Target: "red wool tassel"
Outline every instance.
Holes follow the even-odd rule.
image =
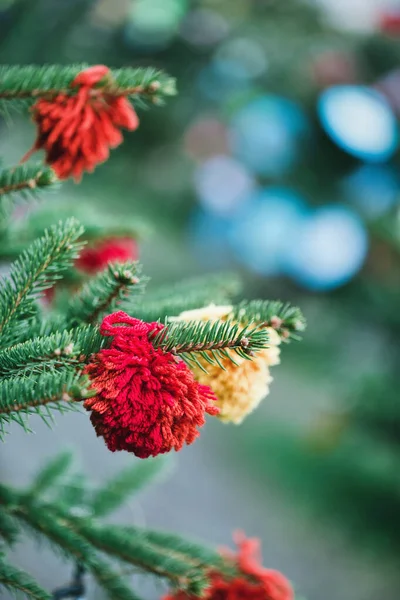
[[[380,17],[379,23],[379,27],[382,32],[394,36],[400,36],[400,10],[396,11],[388,12],[383,12]]]
[[[96,244],[84,248],[79,257],[75,262],[75,266],[81,271],[88,274],[94,274],[105,269],[109,263],[132,261],[137,260],[139,255],[138,246],[134,239],[127,237],[119,238],[107,238],[95,243]]]
[[[85,369],[97,394],[84,402],[84,406],[91,411],[91,420],[98,435],[103,437],[108,448],[112,451],[125,450],[143,458],[181,449],[184,443],[191,444],[199,435],[198,428],[205,424],[205,413],[216,415],[218,410],[214,403],[216,399],[210,388],[197,383],[187,365],[171,353],[155,348],[150,341],[151,336],[162,330],[164,326],[159,323],[147,323],[131,317],[120,311],[107,316],[103,321],[100,330],[103,336],[114,336],[111,346],[94,355]]]
[[[118,146],[124,140],[120,128],[133,131],[139,126],[139,119],[126,97],[111,95],[103,90],[101,83],[110,79],[111,73],[107,66],[97,65],[84,70],[72,81],[71,86],[77,92],[72,94],[60,93],[51,98],[41,98],[32,107],[33,120],[36,124],[38,131],[36,140],[32,148],[23,158],[21,162],[25,161],[36,151],[43,149],[46,155],[46,163],[52,167],[59,179],[73,178],[78,183],[85,171],[92,172],[98,164],[107,160],[109,156],[109,150]]]
[[[241,574],[231,577],[217,571],[211,571],[210,576],[210,585],[206,590],[203,596],[204,600],[294,600],[293,590],[289,582],[280,572],[264,568],[261,563],[260,544],[259,539],[246,539],[242,533],[238,533],[235,540],[238,546],[238,552],[235,554],[230,551],[224,551],[223,554],[228,560],[232,560]],[[178,592],[164,596],[162,600],[195,600],[193,596],[183,592]]]

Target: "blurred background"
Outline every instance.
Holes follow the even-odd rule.
[[[112,66],[153,65],[178,78],[178,94],[164,108],[138,109],[141,125],[93,176],[86,176],[80,186],[67,184],[45,201],[56,216],[67,203],[67,213],[109,214],[149,225],[152,233],[141,242],[140,252],[146,273],[160,283],[211,271],[236,270],[244,277],[244,296],[288,300],[302,308],[309,322],[302,344],[283,348],[281,366],[273,368],[274,382],[269,398],[239,428],[210,421],[197,444],[176,456],[170,476],[119,514],[120,520],[174,529],[212,544],[228,544],[233,530],[240,528],[263,539],[265,565],[282,570],[307,600],[397,600],[400,596],[400,406],[397,398],[400,379],[400,216],[399,129],[400,107],[400,0],[61,0],[0,0],[0,55],[2,63],[105,63]],[[96,483],[133,459],[129,456],[109,454],[85,417],[75,414],[59,418],[55,433],[32,419],[33,437],[15,427],[0,454],[0,472],[4,479],[23,484],[46,457],[65,445],[73,447],[88,476]],[[44,548],[26,545],[17,547],[17,561],[50,589],[69,578],[70,567]],[[13,127],[1,121],[0,152],[7,164],[14,164],[33,142],[34,130],[26,116],[12,115]],[[149,600],[158,598],[161,592],[145,582]]]

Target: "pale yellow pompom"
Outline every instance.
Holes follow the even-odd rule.
[[[280,350],[279,346],[281,342],[281,338],[275,329],[271,328],[266,328],[268,335],[268,342],[269,346],[265,350],[265,356],[268,366],[274,366],[280,364]]]
[[[233,307],[230,305],[217,305],[211,304],[203,308],[195,309],[182,312],[178,317],[174,317],[170,320],[196,321],[223,320],[229,316],[232,311]]]
[[[268,328],[269,347],[256,353],[251,360],[242,357],[232,350],[228,351],[234,360],[236,364],[228,358],[219,359],[224,369],[217,364],[210,365],[203,357],[196,357],[206,371],[205,373],[198,365],[190,366],[196,379],[200,384],[207,385],[213,390],[217,398],[217,405],[220,410],[219,418],[225,422],[241,423],[245,417],[257,407],[263,398],[267,396],[272,378],[268,367],[279,364],[279,356],[280,352],[279,345],[281,341],[277,332],[272,328]],[[202,309],[187,311],[181,314],[177,319],[189,321],[198,320],[205,321],[226,320],[232,311],[232,306],[219,306],[211,305]]]
[[[232,350],[231,353],[236,365],[228,358],[219,360],[226,370],[221,369],[217,364],[211,365],[201,357],[199,361],[208,372],[203,372],[199,366],[191,367],[196,380],[203,385],[207,385],[215,392],[217,399],[217,405],[220,410],[219,418],[225,422],[232,422],[239,425],[246,416],[254,410],[269,392],[269,385],[272,380],[267,362],[266,350],[262,350],[251,360],[241,357]]]

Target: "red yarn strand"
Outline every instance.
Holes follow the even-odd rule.
[[[110,70],[106,66],[98,65],[80,72],[71,84],[73,90],[77,88],[74,94],[59,93],[52,98],[41,98],[31,107],[33,119],[37,126],[37,136],[33,147],[26,153],[21,162],[28,160],[33,153],[39,150],[45,150],[46,161],[54,170],[59,179],[73,178],[78,183],[84,172],[92,172],[98,164],[108,160],[110,149],[122,144],[123,138],[120,128],[134,131],[140,125],[136,112],[125,97],[112,95],[103,91],[102,85],[112,76]]]

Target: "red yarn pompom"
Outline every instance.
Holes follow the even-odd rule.
[[[184,443],[191,444],[199,435],[198,428],[205,424],[205,413],[216,415],[219,411],[213,403],[216,399],[210,388],[197,383],[185,363],[175,357],[172,353],[157,349],[151,344],[151,337],[165,327],[159,323],[147,323],[131,317],[120,311],[105,317],[100,329],[102,335],[114,337],[111,346],[95,354],[85,369],[97,394],[86,400],[84,406],[91,411],[91,419],[98,436],[102,436],[111,451],[125,450],[143,458],[181,449]]]
[[[379,22],[379,27],[382,32],[394,36],[400,36],[400,10],[394,10],[391,12],[383,12],[380,17]]]
[[[88,274],[93,274],[105,269],[109,263],[120,262],[133,261],[138,259],[138,245],[134,239],[127,237],[122,237],[118,238],[110,238],[104,239],[84,248],[79,257],[75,262],[75,266],[80,270]]]
[[[32,107],[32,114],[38,130],[37,137],[32,149],[23,157],[22,161],[27,160],[33,152],[43,149],[46,155],[46,163],[52,167],[60,180],[72,177],[79,182],[84,171],[92,172],[97,164],[105,161],[109,156],[109,149],[118,146],[123,140],[120,128],[131,130],[137,129],[139,122],[136,112],[125,97],[112,95],[104,91],[101,81],[110,77],[111,72],[106,66],[98,65],[87,69],[78,74],[71,84],[71,88],[77,88],[76,93],[60,93],[52,97],[39,99]]]
[[[261,563],[260,544],[259,539],[246,539],[243,534],[238,533],[235,538],[238,545],[238,552],[235,554],[229,551],[224,551],[223,555],[233,562],[239,571],[238,575],[230,577],[218,571],[210,571],[210,585],[206,590],[203,596],[204,600],[294,600],[293,590],[289,582],[280,572],[264,568]],[[192,596],[184,592],[177,592],[164,596],[163,600],[195,600]]]

